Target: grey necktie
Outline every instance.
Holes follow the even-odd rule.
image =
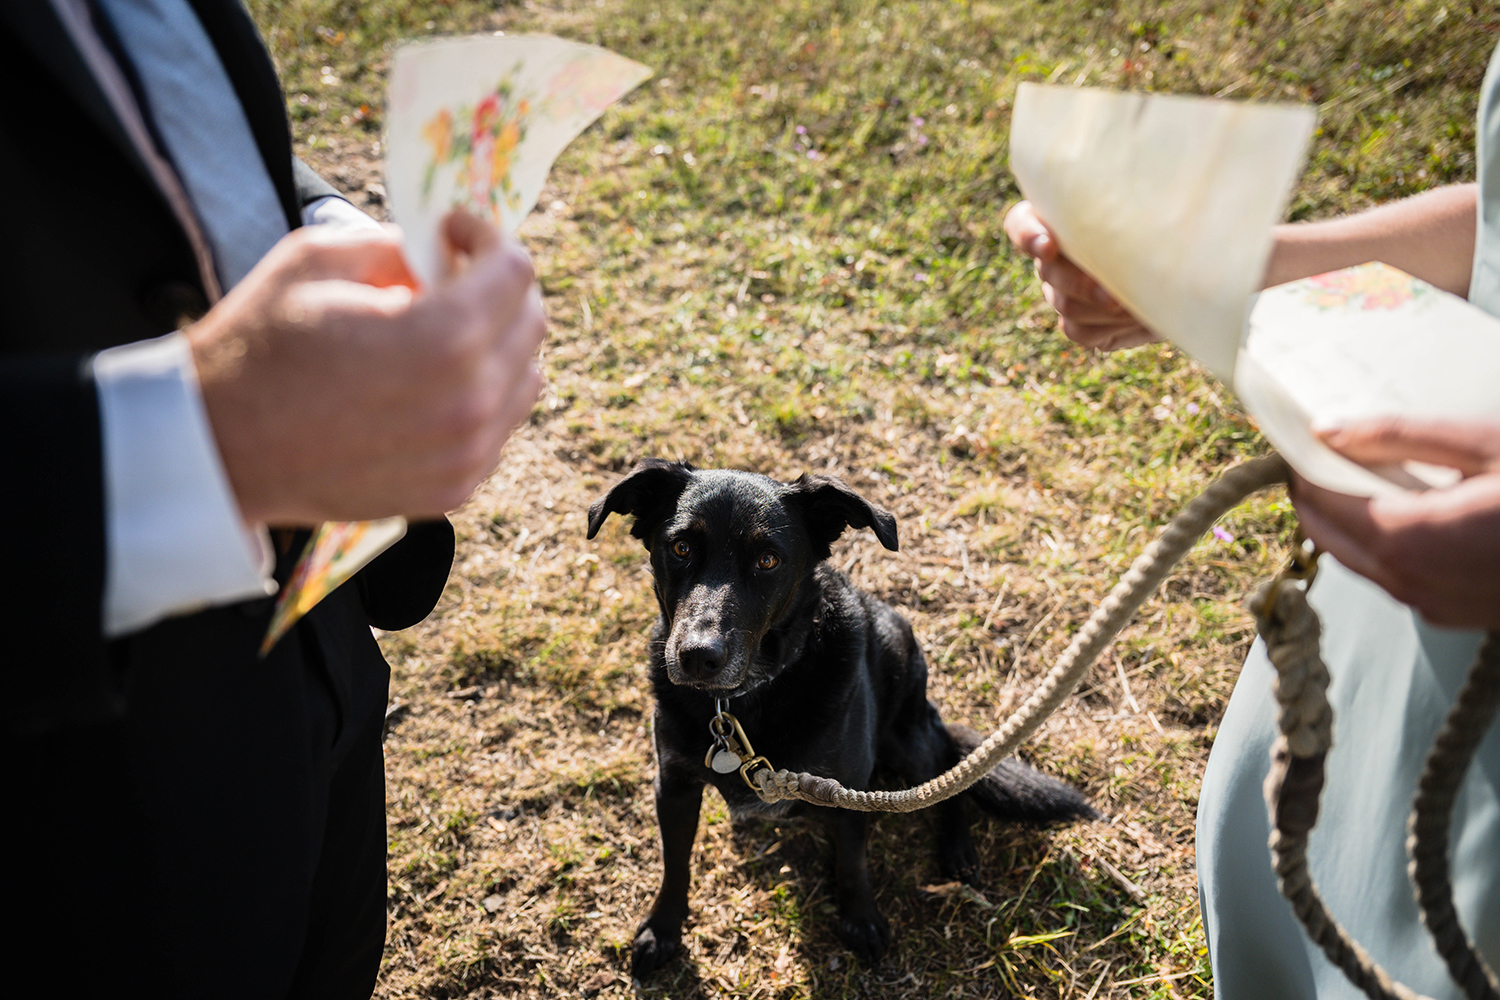
[[[229,78],[195,12],[184,0],[97,0],[135,69],[146,110],[191,199],[211,245],[219,278],[225,290],[237,283],[287,230],[286,217]]]

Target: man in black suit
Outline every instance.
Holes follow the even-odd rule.
[[[0,4],[0,188],[10,196],[0,220],[0,434],[4,435],[5,574],[5,720],[16,793],[7,826],[19,931],[6,934],[9,984],[44,983],[49,996],[368,997],[382,952],[385,916],[383,778],[380,740],[388,673],[369,628],[406,628],[430,612],[451,567],[453,532],[443,519],[493,467],[504,439],[529,410],[541,383],[532,359],[544,329],[539,298],[525,253],[480,220],[458,214],[444,224],[458,264],[448,281],[418,290],[393,235],[376,227],[302,226],[353,212],[292,156],[282,95],[250,19],[235,0],[22,0]],[[408,536],[316,607],[260,660],[274,590],[292,564],[311,524],[398,514],[415,519]]]

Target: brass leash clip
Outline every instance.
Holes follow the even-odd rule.
[[[705,758],[704,765],[719,774],[726,774],[737,771],[752,790],[757,790],[751,775],[761,769],[768,769],[772,766],[766,758],[756,755],[750,742],[738,720],[727,709],[727,703],[722,699],[716,699],[716,714],[710,721],[711,744]]]
[[[1287,564],[1271,583],[1266,597],[1263,615],[1267,619],[1272,617],[1281,588],[1289,584],[1303,584],[1310,587],[1317,574],[1318,561],[1321,553],[1315,542],[1305,537],[1299,527],[1294,540],[1294,547]]]

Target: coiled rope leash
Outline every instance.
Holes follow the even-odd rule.
[[[1318,816],[1326,755],[1332,744],[1332,710],[1325,696],[1330,677],[1319,651],[1320,622],[1306,599],[1306,589],[1316,572],[1316,551],[1300,550],[1284,572],[1259,590],[1250,604],[1277,675],[1274,690],[1279,705],[1278,730],[1264,791],[1272,823],[1270,849],[1279,887],[1314,942],[1371,1000],[1426,1000],[1408,987],[1391,979],[1331,916],[1312,881],[1307,858],[1307,838]],[[1500,1000],[1500,987],[1460,925],[1453,903],[1448,863],[1448,836],[1453,806],[1466,772],[1500,705],[1500,630],[1488,634],[1425,761],[1408,827],[1409,872],[1422,918],[1453,978],[1470,1000]]]
[[[912,788],[893,791],[850,790],[829,778],[777,769],[750,749],[749,741],[725,705],[718,706],[709,758],[716,770],[736,770],[767,804],[789,799],[859,811],[907,812],[931,806],[966,790],[1017,748],[1075,689],[1102,650],[1218,518],[1256,491],[1289,481],[1289,467],[1275,454],[1231,468],[1184,508],[1135,562],[1082,628],[1030,697],[988,738],[950,771]],[[1311,937],[1371,1000],[1426,1000],[1390,978],[1328,913],[1307,870],[1306,839],[1317,818],[1326,755],[1332,743],[1332,710],[1326,699],[1328,674],[1318,649],[1320,625],[1305,595],[1316,568],[1316,551],[1299,547],[1287,569],[1260,590],[1250,604],[1277,675],[1278,733],[1265,790],[1273,827],[1269,845],[1279,886]],[[1472,758],[1500,707],[1500,631],[1490,631],[1427,759],[1408,828],[1409,869],[1423,919],[1452,975],[1470,1000],[1500,1000],[1500,986],[1460,926],[1453,904],[1447,856],[1452,807]]]

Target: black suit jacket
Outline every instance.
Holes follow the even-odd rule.
[[[7,730],[19,733],[94,722],[127,713],[146,664],[190,658],[210,669],[253,669],[253,634],[270,612],[268,600],[176,618],[115,643],[105,641],[99,627],[105,572],[104,507],[99,416],[88,362],[102,348],[163,335],[208,308],[191,245],[47,0],[0,2],[0,189],[10,194],[0,218],[0,318],[0,508],[6,531],[0,605],[13,619],[0,653],[5,670]],[[316,660],[336,690],[352,690],[362,675],[384,670],[367,627],[403,628],[426,616],[437,599],[451,564],[453,539],[446,521],[413,526],[409,536],[315,609],[277,648],[269,662]],[[248,15],[235,0],[191,0],[238,94],[291,229],[299,224],[302,204],[334,191],[293,158],[283,98],[270,60]]]

